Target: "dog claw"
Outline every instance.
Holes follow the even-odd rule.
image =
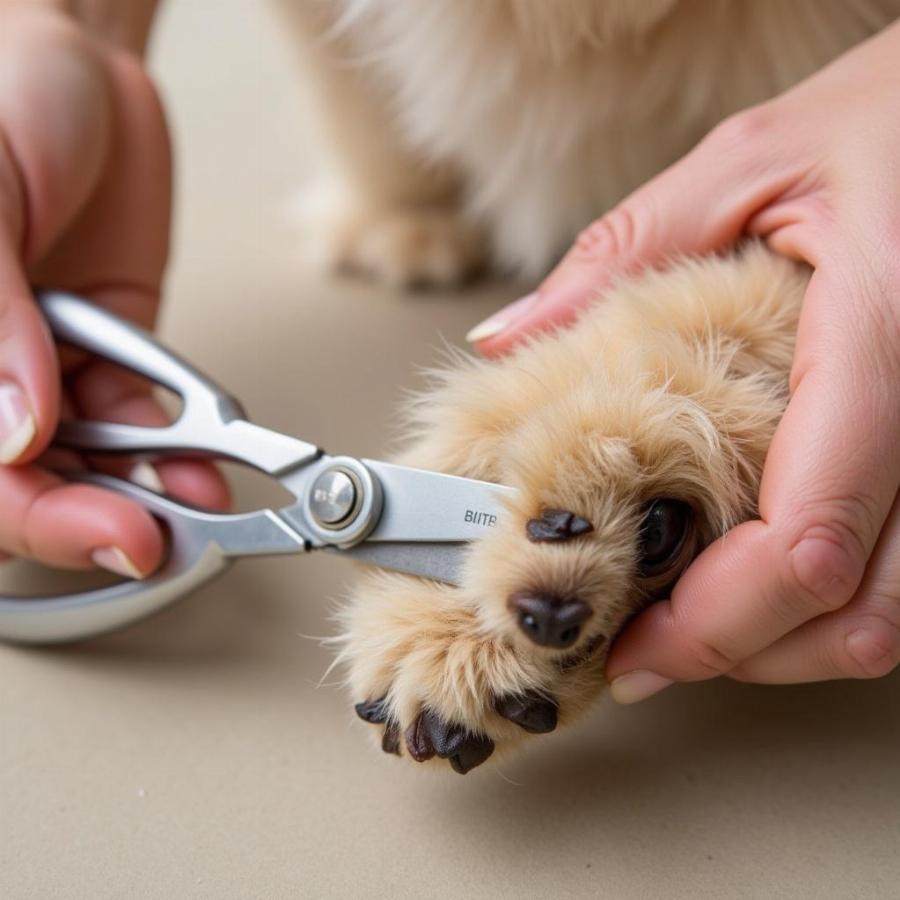
[[[467,732],[465,738],[459,745],[455,753],[449,757],[450,766],[459,774],[464,774],[486,761],[494,751],[494,742],[485,735],[472,734]]]
[[[400,733],[399,726],[394,722],[389,722],[386,726],[384,732],[381,745],[383,752],[400,756]]]
[[[431,718],[437,719],[430,712],[422,712],[405,731],[405,743],[410,756],[418,762],[423,762],[433,757],[436,752],[431,739]]]
[[[375,700],[369,700],[355,704],[354,708],[358,716],[363,720],[372,724],[381,724],[387,721],[388,715],[386,700],[387,698],[383,697]]]
[[[558,707],[555,701],[533,692],[523,694],[503,696],[495,700],[495,710],[502,716],[518,725],[528,732],[537,734],[551,732],[556,728],[558,719]]]
[[[436,756],[448,759],[453,770],[463,775],[483,762],[493,753],[494,743],[488,736],[471,733],[461,726],[449,724],[430,711],[424,710],[406,731],[406,745],[410,754],[415,760],[422,762]]]
[[[529,520],[526,526],[526,533],[529,540],[533,542],[552,542],[567,541],[594,531],[593,525],[585,519],[569,511],[556,509],[544,509],[539,518]]]

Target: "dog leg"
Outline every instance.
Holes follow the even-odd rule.
[[[283,0],[279,5],[295,38],[309,107],[316,119],[323,179],[305,198],[301,209],[308,257],[327,268],[354,272],[395,287],[407,288],[455,285],[475,273],[485,261],[485,243],[478,229],[463,217],[457,201],[458,184],[453,172],[424,159],[405,143],[396,125],[389,90],[361,58],[352,40],[352,26],[342,28],[335,5],[309,0]]]

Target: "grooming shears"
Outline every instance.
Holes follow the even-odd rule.
[[[189,506],[127,481],[99,474],[78,474],[78,479],[112,489],[139,502],[166,525],[169,553],[161,567],[150,577],[75,594],[44,597],[0,597],[0,639],[29,643],[51,643],[80,639],[116,629],[159,610],[223,572],[236,557],[296,553],[321,549],[374,565],[453,584],[458,582],[467,545],[487,533],[506,512],[506,502],[517,493],[509,487],[349,456],[329,456],[314,445],[250,423],[238,402],[211,380],[139,328],[76,296],[57,292],[40,293],[37,300],[57,340],[105,358],[179,394],[183,404],[180,417],[169,427],[153,428],[87,421],[62,421],[54,445],[94,453],[194,456],[226,459],[246,464],[277,479],[296,499],[285,507],[238,514],[217,514]]]

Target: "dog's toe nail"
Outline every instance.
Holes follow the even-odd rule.
[[[354,708],[358,716],[366,722],[374,724],[380,724],[386,722],[388,717],[386,698],[383,697],[375,700],[369,700],[355,704]]]
[[[552,700],[533,692],[508,696],[498,698],[495,702],[495,709],[503,717],[515,723],[530,733],[547,733],[552,731],[556,728],[558,720],[558,705]]]
[[[429,712],[422,712],[405,731],[405,740],[406,746],[411,757],[419,762],[423,762],[435,756],[435,749],[432,743],[428,725]]]
[[[450,766],[459,774],[464,774],[486,761],[492,754],[495,746],[493,741],[485,735],[466,733],[465,738],[457,748],[455,753],[449,757]]]
[[[464,774],[485,761],[494,750],[494,742],[486,736],[469,732],[462,726],[448,723],[431,711],[424,710],[406,731],[406,744],[411,756],[421,762],[436,756],[448,759],[454,771]]]
[[[398,725],[394,722],[390,722],[386,725],[382,739],[382,750],[386,753],[400,755],[400,730]]]

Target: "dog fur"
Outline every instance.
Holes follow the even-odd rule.
[[[529,279],[539,276],[570,246],[579,231],[639,185],[682,156],[725,117],[779,94],[900,14],[899,0],[280,0],[304,71],[301,79],[315,123],[309,137],[318,159],[319,179],[306,196],[303,250],[322,264],[362,272],[391,285],[452,284],[486,263]]]
[[[667,590],[701,547],[755,513],[759,481],[769,442],[787,401],[794,335],[808,271],[752,243],[729,257],[677,261],[669,269],[620,280],[568,330],[534,339],[500,362],[458,355],[413,406],[405,464],[511,485],[520,491],[504,521],[471,548],[460,587],[395,574],[365,573],[341,614],[340,655],[360,717],[376,725],[383,749],[421,762],[445,759],[462,773],[527,736],[575,719],[600,692],[608,646],[627,619]],[[585,226],[637,186],[687,151],[723,118],[781,92],[900,13],[900,0],[597,0],[293,0],[284,3],[298,36],[329,173],[314,205],[315,247],[332,265],[359,270],[394,285],[454,283],[485,262],[530,278],[544,272]],[[577,598],[589,613],[574,642],[563,648],[540,646],[523,632],[514,597]],[[658,499],[685,503],[694,521],[667,570],[648,575],[639,561],[648,505]],[[529,540],[530,523],[557,509],[589,527],[560,541]]]
[[[343,612],[342,662],[347,663],[353,699],[379,703],[379,716],[369,718],[394,730],[387,749],[398,750],[397,736],[410,734],[424,710],[443,724],[508,747],[527,733],[495,711],[499,699],[540,697],[558,707],[559,721],[570,722],[600,691],[607,647],[624,622],[677,576],[698,549],[754,513],[759,480],[769,441],[786,403],[794,333],[807,274],[801,267],[752,244],[737,256],[682,262],[668,270],[622,281],[584,315],[574,328],[536,339],[500,362],[459,357],[417,402],[412,410],[414,438],[400,461],[409,465],[511,485],[520,492],[504,521],[472,547],[460,588],[395,574],[365,574]],[[684,500],[697,514],[691,542],[658,584],[648,584],[636,569],[642,510],[656,497]],[[509,598],[523,591],[582,598],[593,611],[576,644],[562,651],[536,646],[520,631],[508,607]],[[593,532],[563,543],[535,543],[526,536],[526,524],[547,508],[571,511],[593,524]]]

